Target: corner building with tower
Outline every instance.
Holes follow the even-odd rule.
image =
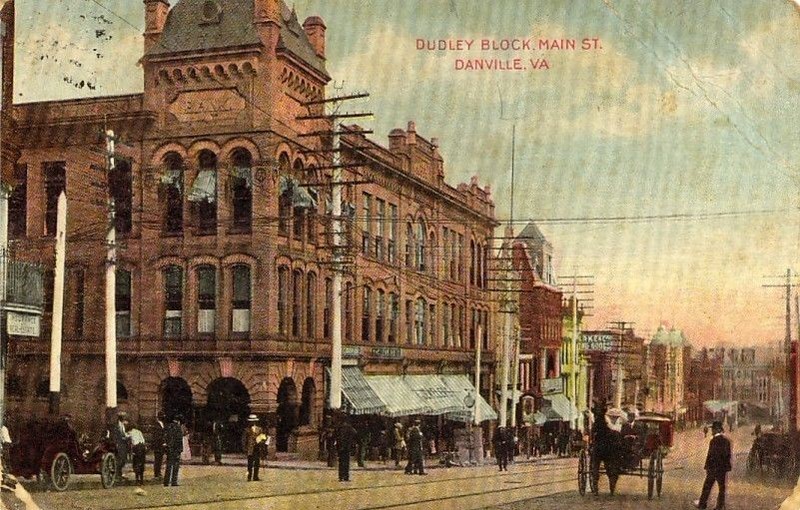
[[[335,127],[318,101],[331,95],[325,57],[326,25],[318,16],[301,21],[281,0],[180,0],[172,6],[165,0],[145,0],[144,93],[14,105],[13,115],[21,139],[10,202],[10,235],[15,256],[45,266],[45,311],[40,338],[12,337],[9,346],[8,412],[11,417],[47,414],[49,347],[57,199],[65,189],[68,203],[61,411],[72,413],[78,427],[89,430],[103,421],[105,403],[104,334],[105,322],[104,285],[108,193],[114,198],[117,231],[116,320],[119,407],[138,423],[149,425],[159,411],[184,414],[196,431],[215,418],[229,424],[228,449],[235,450],[247,414],[256,412],[276,433],[278,451],[315,450],[325,406],[331,351],[331,139],[324,134]],[[390,132],[388,145],[375,144],[354,125],[341,141],[346,219],[342,324],[346,375],[392,377],[408,375],[457,375],[473,380],[476,348],[482,346],[481,394],[492,403],[496,308],[489,296],[487,269],[495,221],[491,192],[473,181],[453,187],[445,182],[444,165],[436,140],[423,138],[412,123]],[[107,173],[106,128],[116,133],[115,168]]]

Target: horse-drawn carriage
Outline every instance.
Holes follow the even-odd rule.
[[[747,462],[747,470],[749,474],[771,475],[777,478],[784,477],[792,480],[796,479],[800,470],[800,452],[798,448],[800,442],[798,437],[791,434],[774,431],[767,431],[757,435],[749,452]]]
[[[104,488],[112,487],[115,481],[116,467],[115,447],[112,439],[102,439],[94,445],[88,445],[78,440],[77,433],[64,421],[56,423],[44,421],[32,423],[18,432],[18,439],[11,452],[11,474],[26,478],[36,477],[39,481],[49,485],[57,491],[63,491],[67,489],[72,474],[100,474],[102,484]]]
[[[601,415],[591,436],[589,445],[579,455],[578,478],[579,494],[584,495],[588,487],[594,495],[599,493],[599,476],[605,473],[609,478],[610,492],[614,495],[617,479],[621,474],[648,478],[648,499],[652,499],[654,492],[660,497],[662,488],[664,470],[663,461],[673,443],[673,422],[669,417],[655,413],[642,413],[633,424],[619,432],[610,429]]]

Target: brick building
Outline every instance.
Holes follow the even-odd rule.
[[[118,251],[116,297],[119,407],[146,424],[159,410],[186,415],[195,429],[216,418],[233,424],[228,442],[234,449],[243,418],[255,411],[277,429],[277,449],[290,451],[293,430],[311,431],[319,426],[326,396],[325,368],[330,362],[331,314],[330,199],[329,140],[301,134],[332,128],[328,120],[298,121],[297,116],[322,113],[321,107],[302,104],[326,97],[325,24],[318,16],[303,21],[280,0],[180,0],[171,8],[167,0],[146,0],[146,30],[144,36],[144,93],[119,96],[22,104],[13,109],[24,142],[18,164],[25,186],[11,214],[15,250],[27,258],[52,268],[56,199],[65,188],[69,203],[65,302],[62,409],[72,413],[80,425],[101,423],[104,405],[104,286],[106,211],[104,126],[116,131],[118,164],[107,180],[116,204]],[[343,291],[345,354],[367,374],[471,374],[474,370],[474,348],[483,346],[484,396],[493,383],[493,310],[486,285],[487,246],[496,223],[490,193],[473,182],[453,187],[445,182],[444,164],[435,139],[424,139],[410,122],[407,129],[393,130],[385,147],[356,134],[345,136],[345,160],[362,166],[345,170],[345,192],[349,247]],[[21,390],[9,400],[10,413],[45,413],[47,408],[48,327],[39,340],[12,339],[10,378]],[[52,301],[52,271],[45,277],[50,283],[46,301]],[[483,338],[477,338],[477,324],[483,324]]]
[[[552,247],[535,224],[531,223],[524,228],[513,245],[513,262],[520,279],[519,289],[520,353],[520,372],[521,390],[541,394],[544,379],[560,380],[561,372],[562,322],[562,293],[555,285],[552,266]]]
[[[690,358],[688,376],[686,382],[686,390],[687,420],[698,422],[710,417],[703,405],[705,401],[721,399],[722,395],[722,355],[717,355],[717,351],[704,348]]]
[[[644,382],[644,386],[646,395],[645,404],[646,409],[673,415],[674,419],[685,419],[685,414],[688,410],[685,403],[684,392],[686,371],[684,370],[686,339],[682,332],[673,328],[669,331],[660,325],[657,331],[651,340],[646,346],[644,363],[646,376]]]
[[[2,136],[2,143],[0,147],[0,175],[4,184],[9,185],[15,185],[14,166],[19,156],[19,145],[17,140],[11,105],[13,100],[14,54],[14,14],[15,6],[13,0],[8,0],[0,12],[0,33],[2,37],[2,48],[0,55],[0,69],[2,73],[2,91],[0,95],[0,136]]]

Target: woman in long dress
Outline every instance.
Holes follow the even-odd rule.
[[[189,445],[190,432],[187,427],[184,427],[183,442],[183,449],[181,455],[181,461],[184,462],[191,460],[192,454],[191,456],[190,443]]]

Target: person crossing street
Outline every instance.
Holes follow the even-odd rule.
[[[696,508],[703,509],[707,508],[707,503],[714,484],[716,483],[718,487],[718,494],[715,510],[722,510],[725,508],[726,488],[726,480],[727,474],[732,468],[731,462],[732,452],[732,448],[730,440],[723,435],[723,424],[719,421],[715,421],[712,425],[712,438],[710,442],[704,469],[706,470],[706,477],[703,485],[700,499],[694,502]]]

